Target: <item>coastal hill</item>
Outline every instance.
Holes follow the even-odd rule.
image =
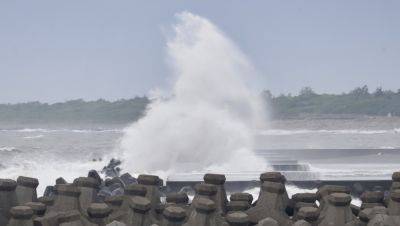
[[[5,122],[6,124],[19,123],[118,123],[125,124],[139,119],[143,114],[149,102],[148,98],[144,97],[136,97],[132,99],[113,101],[109,101],[101,99],[94,101],[75,100],[59,103],[50,104],[37,102],[33,102],[14,104],[0,104],[0,122]]]
[[[263,91],[263,97],[269,105],[271,114],[273,118],[289,118],[298,117],[302,115],[356,115],[379,116],[400,116],[400,89],[396,92],[389,90],[383,90],[382,88],[378,88],[373,92],[369,92],[367,85],[355,89],[347,93],[337,94],[318,94],[308,87],[303,88],[298,95],[294,96],[290,95],[273,96],[269,91]]]
[[[309,115],[330,115],[331,117],[347,115],[390,116],[400,116],[400,91],[396,92],[379,88],[373,92],[369,92],[368,87],[364,86],[355,89],[347,93],[339,94],[320,94],[316,93],[309,87],[303,88],[298,95],[284,95],[274,96],[267,90],[261,93],[263,99],[267,105],[272,118],[282,119],[303,117]],[[132,99],[123,99],[116,101],[109,101],[101,99],[95,101],[73,100],[65,102],[52,104],[36,102],[21,103],[15,104],[0,104],[0,122],[15,123],[41,123],[45,122],[76,123],[128,123],[136,120],[145,114],[145,109],[151,101],[146,97],[136,97]]]

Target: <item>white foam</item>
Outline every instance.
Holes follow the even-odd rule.
[[[312,189],[300,188],[296,186],[292,185],[285,185],[286,189],[289,196],[289,198],[293,197],[291,196],[297,193],[313,193],[317,192],[317,189]],[[260,190],[259,186],[254,188],[243,191],[250,194],[253,196],[254,200],[257,200],[259,196]]]
[[[16,151],[18,150],[14,147],[10,147],[6,146],[4,147],[0,147],[0,152],[11,152]]]
[[[55,129],[35,128],[24,128],[22,129],[0,129],[0,132],[8,132],[27,133],[120,133],[123,131],[119,129]]]
[[[318,130],[300,129],[294,130],[274,129],[270,129],[266,130],[262,130],[258,132],[259,135],[278,136],[292,135],[303,134],[334,134],[339,135],[354,134],[369,135],[380,134],[397,133],[398,129],[388,130],[361,130],[355,129],[333,130]]]
[[[144,172],[168,175],[175,172],[207,171],[226,172],[231,171],[262,170],[266,164],[252,152],[254,148],[253,132],[256,127],[265,123],[264,116],[264,108],[258,95],[253,94],[246,85],[245,77],[255,72],[246,58],[234,44],[214,25],[206,19],[187,12],[177,14],[178,23],[173,27],[175,36],[169,40],[167,44],[168,60],[172,65],[175,77],[173,87],[168,91],[171,95],[167,97],[155,97],[144,117],[124,130],[124,134],[117,149],[121,154],[123,161],[123,169],[131,173]]]
[[[396,149],[396,147],[390,146],[383,146],[379,147],[379,149]]]
[[[42,138],[45,136],[41,134],[39,135],[30,136],[22,137],[25,139],[37,139]]]
[[[6,165],[4,169],[0,170],[0,178],[18,179],[16,178],[22,175],[24,176],[38,178],[39,180],[39,185],[37,189],[39,197],[41,196],[48,185],[54,185],[55,181],[58,177],[62,177],[69,182],[73,182],[74,179],[81,176],[87,176],[88,171],[92,169],[101,169],[106,163],[106,161],[82,161],[78,160],[73,162],[69,162],[60,160],[51,159],[44,156],[38,156],[33,159],[26,158],[10,165]]]
[[[317,189],[316,188],[312,189],[300,188],[296,186],[292,185],[287,185],[285,186],[290,199],[294,194],[301,193],[316,193],[317,191]],[[252,195],[254,200],[257,200],[259,196],[260,190],[260,188],[256,188],[258,187],[250,189],[243,191]],[[358,206],[361,206],[362,201],[358,198],[352,196],[352,199],[351,204]],[[319,203],[317,200],[317,204],[319,205]]]
[[[400,168],[400,164],[379,164],[368,163],[364,164],[313,164],[310,168],[311,172],[318,172],[320,180],[390,180],[393,172],[395,172]]]

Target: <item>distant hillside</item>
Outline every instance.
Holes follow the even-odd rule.
[[[23,103],[19,104],[0,104],[0,122],[5,122],[10,123],[14,122],[19,123],[42,123],[40,122],[78,123],[82,122],[87,123],[128,123],[136,120],[142,116],[149,101],[146,97],[135,97],[137,98],[126,100],[120,100],[112,102],[100,99],[101,100],[93,101],[73,100],[62,103],[49,104],[36,102]]]
[[[328,94],[317,94],[310,88],[303,88],[297,96],[286,95],[274,96],[268,91],[263,91],[262,96],[267,105],[272,117],[281,119],[290,118],[302,117],[306,115],[328,115],[332,116],[347,115],[359,115],[386,116],[389,114],[395,116],[400,116],[400,92],[386,91],[379,88],[375,91],[370,93],[365,85],[364,87],[357,88],[350,92],[338,95]],[[36,102],[23,103],[19,104],[0,104],[0,123],[50,123],[54,122],[61,123],[128,123],[139,119],[145,112],[146,107],[150,101],[145,97],[137,97],[133,99],[113,101],[100,100],[94,101],[73,100],[62,103],[49,104]]]
[[[310,87],[303,88],[297,96],[286,95],[282,95],[275,97],[268,91],[264,91],[263,94],[264,99],[269,103],[271,115],[275,118],[279,118],[298,117],[302,115],[360,115],[383,116],[391,115],[394,116],[400,116],[400,91],[396,92],[388,90],[386,91],[379,88],[374,92],[370,93],[367,86],[357,88],[350,92],[338,95],[328,94],[317,94]]]

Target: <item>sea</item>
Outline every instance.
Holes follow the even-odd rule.
[[[266,164],[289,167],[294,165],[301,166],[288,171],[302,171],[315,172],[319,179],[371,179],[375,180],[389,179],[392,172],[400,169],[400,117],[362,117],[333,119],[325,118],[288,119],[284,120],[271,120],[267,128],[254,131],[255,145],[254,152],[264,160]],[[114,151],[124,133],[125,124],[16,124],[0,125],[0,178],[16,178],[20,175],[36,177],[40,179],[39,194],[48,185],[54,184],[55,178],[62,177],[71,182],[75,178],[79,176],[85,176],[89,170],[94,169],[100,171],[111,158],[119,158],[118,154]],[[171,180],[187,179],[189,175],[182,175],[181,179],[179,175],[170,175]],[[258,178],[258,172],[253,175],[244,175],[251,179]],[[234,174],[240,175],[240,170]]]

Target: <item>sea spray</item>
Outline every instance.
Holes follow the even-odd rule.
[[[53,185],[58,177],[62,177],[71,183],[75,178],[88,175],[89,170],[96,169],[101,169],[108,162],[104,161],[98,161],[94,162],[86,159],[83,157],[74,161],[68,160],[64,160],[60,157],[56,158],[39,154],[35,156],[25,155],[19,155],[12,160],[10,160],[10,164],[4,164],[4,168],[0,164],[0,178],[8,178],[16,180],[20,176],[34,177],[39,179],[39,185],[37,189],[38,196],[42,196],[45,190],[46,186]]]
[[[165,175],[176,173],[204,172],[208,171],[229,172],[261,171],[266,169],[265,162],[261,160],[253,153],[254,141],[254,131],[265,124],[265,109],[258,95],[252,92],[247,86],[246,81],[255,71],[250,63],[241,51],[214,25],[208,20],[188,12],[184,12],[177,15],[177,23],[173,26],[174,36],[167,41],[167,56],[173,72],[173,84],[168,97],[156,97],[150,105],[144,117],[125,129],[117,149],[120,153],[123,160],[123,170],[132,173],[155,173]]]

